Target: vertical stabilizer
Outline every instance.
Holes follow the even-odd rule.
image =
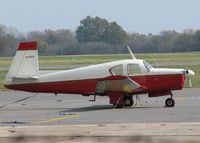
[[[36,76],[39,70],[38,57],[37,43],[35,42],[22,42],[20,43],[15,56],[14,55],[13,61],[11,65],[10,69],[7,76],[9,77],[16,78],[26,78],[34,76]]]

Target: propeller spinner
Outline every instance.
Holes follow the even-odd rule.
[[[192,76],[196,75],[195,74],[192,70],[186,69],[184,71],[185,78],[188,80],[189,84],[189,87],[192,87],[192,81],[191,80]]]

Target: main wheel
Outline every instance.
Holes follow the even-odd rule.
[[[170,98],[169,98],[167,99],[166,99],[165,103],[166,107],[174,107],[175,106],[175,102],[174,99]]]
[[[126,96],[124,100],[124,103],[126,107],[128,107],[132,106],[134,102],[132,98],[132,96]]]

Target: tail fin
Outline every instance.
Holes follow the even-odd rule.
[[[8,77],[15,78],[27,78],[36,76],[39,70],[38,57],[37,43],[35,42],[22,42],[20,43],[15,56],[14,55],[13,61],[10,68],[8,73]]]

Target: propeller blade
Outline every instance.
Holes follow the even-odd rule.
[[[189,87],[192,87],[192,83],[191,78],[188,79],[189,83]]]

